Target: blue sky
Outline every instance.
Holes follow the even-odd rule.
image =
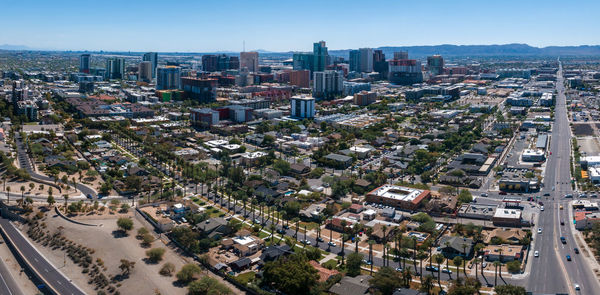
[[[273,51],[312,50],[312,42],[325,39],[330,49],[342,49],[364,47],[451,44],[489,44],[526,43],[534,46],[600,44],[600,20],[597,16],[600,6],[600,1],[509,0],[499,1],[484,0],[396,1],[379,0],[345,1],[309,0],[293,1],[281,0],[211,1],[197,0],[95,1],[1,0],[0,44],[25,45],[34,48],[70,50],[171,51],[241,51],[244,39],[247,49],[261,49]]]

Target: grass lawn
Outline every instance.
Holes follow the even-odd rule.
[[[318,223],[314,222],[300,222],[299,225],[300,229],[299,232],[304,230],[305,225],[306,227],[306,229],[309,230],[314,230],[318,227]]]
[[[330,269],[335,269],[338,263],[339,262],[335,259],[330,259],[322,264],[323,267]]]
[[[239,283],[243,285],[247,285],[247,283],[253,281],[255,277],[255,272],[247,272],[245,273],[239,274],[239,275],[235,277],[235,280],[239,282]]]

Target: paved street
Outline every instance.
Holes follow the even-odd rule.
[[[20,295],[24,294],[19,286],[10,273],[3,259],[0,259],[0,294],[15,295]]]
[[[552,132],[552,141],[549,149],[554,153],[548,160],[544,182],[544,189],[551,193],[553,199],[545,204],[546,210],[540,215],[538,227],[543,228],[543,233],[537,236],[534,250],[539,251],[540,258],[532,258],[531,273],[526,284],[527,290],[539,293],[547,293],[597,294],[600,289],[597,279],[583,258],[573,252],[573,247],[578,247],[575,242],[568,214],[568,199],[563,198],[566,193],[571,193],[570,157],[571,151],[570,143],[571,133],[567,116],[566,99],[564,92],[562,69],[562,65],[557,75],[557,93],[555,112],[555,120]],[[574,289],[574,284],[580,285],[581,291],[576,293]],[[567,243],[563,245],[560,241],[561,236],[566,237]],[[574,260],[566,261],[566,255],[570,255]],[[560,220],[565,221],[565,226],[560,226]],[[552,186],[555,186],[555,191],[550,191]],[[558,209],[562,203],[564,210]]]
[[[35,270],[42,278],[56,293],[64,295],[73,295],[86,294],[82,291],[61,273],[40,254],[35,248],[16,228],[8,219],[0,218],[0,227],[4,233],[9,239],[13,245],[22,255],[29,265],[33,267]]]

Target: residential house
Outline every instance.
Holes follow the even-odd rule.
[[[447,259],[452,259],[456,256],[469,257],[472,255],[473,245],[474,243],[472,239],[458,236],[442,236],[439,241],[439,245],[441,248],[442,253]]]
[[[516,260],[518,261],[523,258],[523,246],[519,245],[510,245],[504,244],[502,245],[490,245],[483,249],[484,257],[487,261],[496,261],[507,262]]]
[[[346,276],[342,278],[339,282],[335,284],[328,290],[330,294],[343,295],[355,295],[368,294],[369,288],[369,280],[373,277],[366,275],[361,275],[354,277]]]

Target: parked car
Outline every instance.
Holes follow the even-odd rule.
[[[452,274],[452,271],[450,269],[446,268],[444,268],[443,270],[442,268],[442,273],[445,273]]]
[[[433,266],[427,266],[426,269],[427,271],[438,272],[439,269],[437,267]]]
[[[534,253],[534,257],[539,257],[539,251],[536,250]]]

